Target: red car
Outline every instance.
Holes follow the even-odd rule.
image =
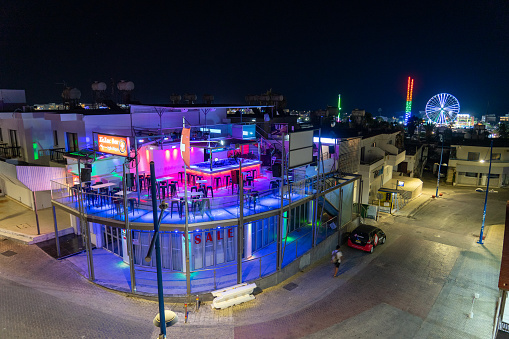
[[[366,225],[361,225],[354,229],[351,233],[348,238],[348,246],[365,251],[372,253],[375,247],[380,244],[384,244],[386,240],[386,235],[381,229],[374,226]]]

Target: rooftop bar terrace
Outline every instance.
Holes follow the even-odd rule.
[[[103,156],[78,160],[68,166],[69,176],[51,181],[52,205],[70,213],[75,230],[95,246],[87,245],[87,251],[68,258],[91,280],[108,287],[133,293],[154,294],[157,290],[155,260],[145,260],[154,232],[154,218],[161,218],[160,234],[164,292],[167,296],[180,296],[206,292],[242,282],[255,281],[266,288],[326,255],[341,241],[339,229],[346,230],[357,218],[355,203],[359,202],[360,175],[339,172],[339,147],[333,155],[320,153],[323,147],[314,147],[318,162],[289,169],[288,138],[281,134],[275,141],[257,127],[231,127],[223,125],[215,128],[193,127],[190,152],[191,164],[185,170],[180,151],[180,134],[174,131],[167,135],[135,136],[134,141],[135,159]],[[86,161],[91,169],[90,177],[85,179],[79,174]],[[153,211],[153,194],[159,207],[167,203],[163,210]],[[245,132],[258,136],[249,140],[241,140]],[[223,138],[210,139],[213,134],[223,133]]]

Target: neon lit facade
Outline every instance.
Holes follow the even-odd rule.
[[[406,101],[405,116],[404,123],[406,126],[411,116],[412,99],[413,93],[414,78],[408,77],[407,88],[407,96]]]

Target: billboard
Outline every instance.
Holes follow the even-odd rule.
[[[313,162],[313,129],[308,131],[295,132],[289,134],[289,167],[290,169],[302,166],[309,164]]]
[[[129,146],[128,137],[115,136],[111,135],[103,134],[97,134],[98,147],[98,151],[101,152],[110,154],[115,155],[127,157],[129,154]]]

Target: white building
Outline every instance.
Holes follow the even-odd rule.
[[[490,160],[490,141],[486,140],[482,146],[476,145],[451,145],[451,150],[448,168],[447,182],[450,182],[454,185],[479,186],[486,186],[488,176]],[[508,184],[509,180],[509,146],[502,145],[503,140],[494,139],[495,144],[493,149],[491,175],[490,178],[490,187],[500,187]]]
[[[363,138],[361,142],[361,160],[359,168],[359,172],[362,176],[363,183],[362,196],[363,203],[369,203],[377,199],[376,195],[379,189],[386,183],[392,179],[394,172],[399,164],[405,160],[406,151],[400,149],[396,146],[398,135],[401,136],[400,132],[396,132],[389,134],[381,134],[374,136]]]

